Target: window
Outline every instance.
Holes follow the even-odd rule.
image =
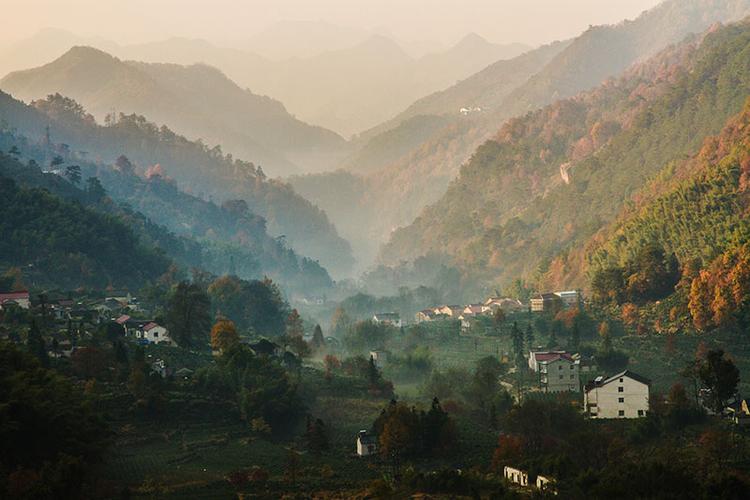
[[[618,397],[618,402],[620,403],[624,403],[624,399],[625,398],[621,397],[619,399]]]
[[[574,365],[570,365],[570,369],[573,370],[574,369]]]
[[[619,410],[618,412],[618,416],[623,417],[625,414],[624,410]]]
[[[644,410],[638,410],[638,416],[640,417],[644,416]]]
[[[624,387],[620,386],[619,388],[618,386],[618,392],[622,393],[623,391],[624,393]]]
[[[559,365],[558,368],[560,370],[564,369],[563,368],[562,365]]]
[[[621,383],[623,383],[624,379],[622,378],[620,378],[619,381]]]
[[[572,373],[570,376],[570,379],[574,379],[575,377]]]
[[[559,375],[559,379],[563,380],[561,379],[563,379],[563,375]]]

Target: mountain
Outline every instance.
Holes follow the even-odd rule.
[[[335,161],[345,147],[345,141],[335,133],[303,123],[288,114],[281,103],[240,88],[216,69],[203,65],[182,66],[171,64],[151,64],[122,61],[104,52],[88,47],[74,47],[58,59],[38,68],[11,73],[0,81],[0,88],[24,100],[38,99],[59,92],[81,103],[101,120],[114,110],[126,113],[146,114],[157,122],[168,123],[180,133],[212,143],[220,143],[230,152],[238,156],[251,157],[264,164],[270,172],[289,173],[299,168],[297,164]]]
[[[91,121],[82,121],[74,115],[48,114],[19,102],[4,94],[0,94],[0,116],[8,128],[0,131],[0,150],[9,151],[15,149],[15,159],[23,158],[27,165],[20,165],[17,161],[10,167],[6,164],[0,173],[25,186],[44,189],[64,199],[80,202],[92,209],[123,218],[141,239],[160,249],[184,269],[199,268],[217,274],[235,273],[244,278],[259,278],[269,276],[291,293],[305,296],[329,290],[333,284],[327,272],[318,263],[297,254],[286,246],[286,242],[268,234],[266,219],[252,212],[245,200],[228,200],[220,206],[179,190],[174,180],[166,176],[160,167],[152,167],[148,172],[140,172],[122,155],[114,164],[71,149],[70,144],[54,144],[43,132],[48,125],[51,130],[64,131],[70,136],[91,134],[96,136],[99,131]],[[97,179],[114,203],[105,201],[93,203],[88,193],[90,179]],[[77,164],[84,189],[78,189],[72,181],[65,180],[66,168]],[[55,157],[60,166],[39,167],[49,165]],[[101,142],[104,134],[98,133],[97,141]],[[32,137],[20,134],[19,130],[30,133]],[[44,110],[51,111],[51,105],[47,105]]]
[[[350,246],[338,234],[323,212],[293,191],[290,186],[280,181],[267,178],[260,167],[223,154],[219,147],[209,148],[204,144],[190,141],[163,126],[159,127],[136,115],[122,115],[108,126],[100,126],[75,101],[56,95],[42,101],[36,101],[33,108],[0,93],[0,120],[13,126],[26,136],[46,140],[45,136],[48,132],[53,143],[66,145],[64,149],[82,158],[110,165],[121,155],[125,154],[144,177],[148,171],[174,179],[181,189],[199,198],[216,200],[220,204],[230,200],[244,200],[250,211],[266,219],[269,234],[282,238],[293,248],[301,248],[304,255],[316,259],[339,275],[347,274],[353,263]]]
[[[468,161],[480,145],[493,137],[506,121],[514,116],[522,116],[553,101],[596,86],[623,71],[630,65],[645,59],[656,50],[678,42],[693,31],[703,31],[717,21],[733,20],[750,10],[750,1],[698,0],[677,1],[669,0],[631,21],[589,29],[574,40],[555,43],[532,51],[508,61],[501,61],[446,90],[421,99],[397,118],[366,134],[343,165],[346,170],[361,177],[367,193],[355,207],[356,220],[351,212],[337,212],[335,199],[340,187],[329,175],[330,185],[322,185],[306,177],[296,177],[290,180],[300,192],[327,211],[339,229],[356,248],[364,247],[364,241],[385,242],[396,228],[412,223],[424,208],[437,202],[459,172],[461,165]],[[464,114],[458,112],[461,107],[467,108]],[[419,139],[410,143],[410,136]]]
[[[665,165],[697,153],[705,137],[719,132],[730,116],[740,111],[750,91],[750,23],[745,22],[714,30],[704,37],[695,37],[628,71],[621,79],[608,81],[599,88],[507,122],[495,138],[481,146],[439,202],[424,211],[412,225],[397,232],[381,254],[385,262],[396,263],[434,252],[448,255],[466,272],[487,285],[506,285],[515,277],[565,276],[567,267],[579,265],[568,261],[565,255],[617,218],[629,198]],[[583,274],[571,272],[573,279],[557,279],[557,285],[584,286]]]

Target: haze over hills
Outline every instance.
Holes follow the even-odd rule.
[[[303,50],[297,55],[276,60],[259,55],[250,49],[224,48],[203,40],[175,37],[155,42],[121,45],[105,40],[81,37],[59,30],[45,30],[0,54],[0,75],[46,63],[62,54],[61,47],[80,45],[96,47],[123,59],[160,63],[175,63],[185,65],[204,63],[216,67],[241,86],[281,101],[290,112],[304,121],[331,129],[346,136],[360,132],[391,118],[418,98],[447,86],[498,60],[513,57],[531,48],[523,44],[492,44],[476,34],[470,34],[448,49],[436,50],[419,57],[412,56],[388,36],[367,34],[364,38],[351,37],[351,45],[345,44],[343,38],[339,42],[321,43],[319,47],[331,47],[323,52],[312,51],[313,41],[308,51]]]
[[[192,138],[220,144],[229,152],[238,156],[254,158],[274,174],[288,173],[300,169],[298,163],[306,166],[305,170],[315,170],[315,165],[327,165],[338,157],[346,147],[345,141],[333,132],[301,122],[288,114],[281,103],[240,88],[216,69],[203,65],[183,66],[122,61],[104,52],[88,47],[74,47],[54,61],[38,68],[11,73],[0,81],[0,88],[27,102],[58,92],[79,101],[102,122],[107,114],[113,111],[146,115]]]
[[[716,22],[735,20],[750,12],[749,1],[698,0],[680,1],[670,0],[630,21],[615,25],[590,28],[574,40],[540,48],[512,60],[499,62],[446,90],[422,99],[405,112],[402,122],[397,118],[380,127],[358,144],[359,148],[345,163],[347,169],[358,176],[363,194],[356,211],[337,212],[335,198],[340,190],[336,174],[326,174],[327,182],[321,183],[307,177],[293,178],[292,182],[301,193],[326,210],[354,248],[374,249],[372,241],[385,241],[396,227],[411,223],[424,207],[436,202],[459,171],[459,166],[470,158],[480,144],[492,137],[506,120],[597,85],[670,44],[678,42],[689,33],[704,30]],[[464,100],[466,108],[481,108],[462,116],[455,106]],[[516,69],[531,75],[521,82],[516,76]],[[341,185],[351,185],[351,178],[340,173]]]

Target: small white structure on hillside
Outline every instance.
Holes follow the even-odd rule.
[[[554,479],[543,475],[538,475],[536,479],[536,487],[541,491],[545,492],[550,492],[556,495],[557,493],[556,489],[554,485],[555,481]]]
[[[151,322],[145,325],[135,333],[137,338],[146,340],[150,343],[167,343],[171,345],[172,341],[166,328],[154,322]]]
[[[584,410],[590,418],[605,419],[641,418],[647,415],[649,408],[649,398],[650,380],[626,369],[625,371],[607,378],[599,376],[593,381],[586,384],[584,396]]]
[[[372,321],[377,324],[385,324],[393,326],[399,328],[402,326],[402,322],[398,313],[392,312],[385,313],[378,313],[373,316]]]
[[[526,472],[507,466],[505,466],[503,470],[505,479],[511,482],[520,486],[524,487],[528,486],[528,475]]]
[[[382,369],[387,362],[388,358],[388,354],[386,351],[374,350],[369,352],[369,354],[374,363],[377,368]]]
[[[31,305],[29,291],[18,291],[12,292],[0,293],[0,309],[16,306],[22,309],[28,310]]]
[[[531,369],[539,374],[539,385],[543,392],[553,393],[560,392],[580,392],[580,358],[564,351],[530,351],[528,364]]]
[[[356,450],[358,456],[363,457],[373,455],[377,452],[377,441],[376,437],[371,435],[365,430],[361,430],[358,434],[356,444]]]

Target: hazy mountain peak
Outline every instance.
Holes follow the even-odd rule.
[[[489,41],[480,35],[475,32],[470,32],[459,40],[455,47],[466,47],[485,46],[492,45]]]

